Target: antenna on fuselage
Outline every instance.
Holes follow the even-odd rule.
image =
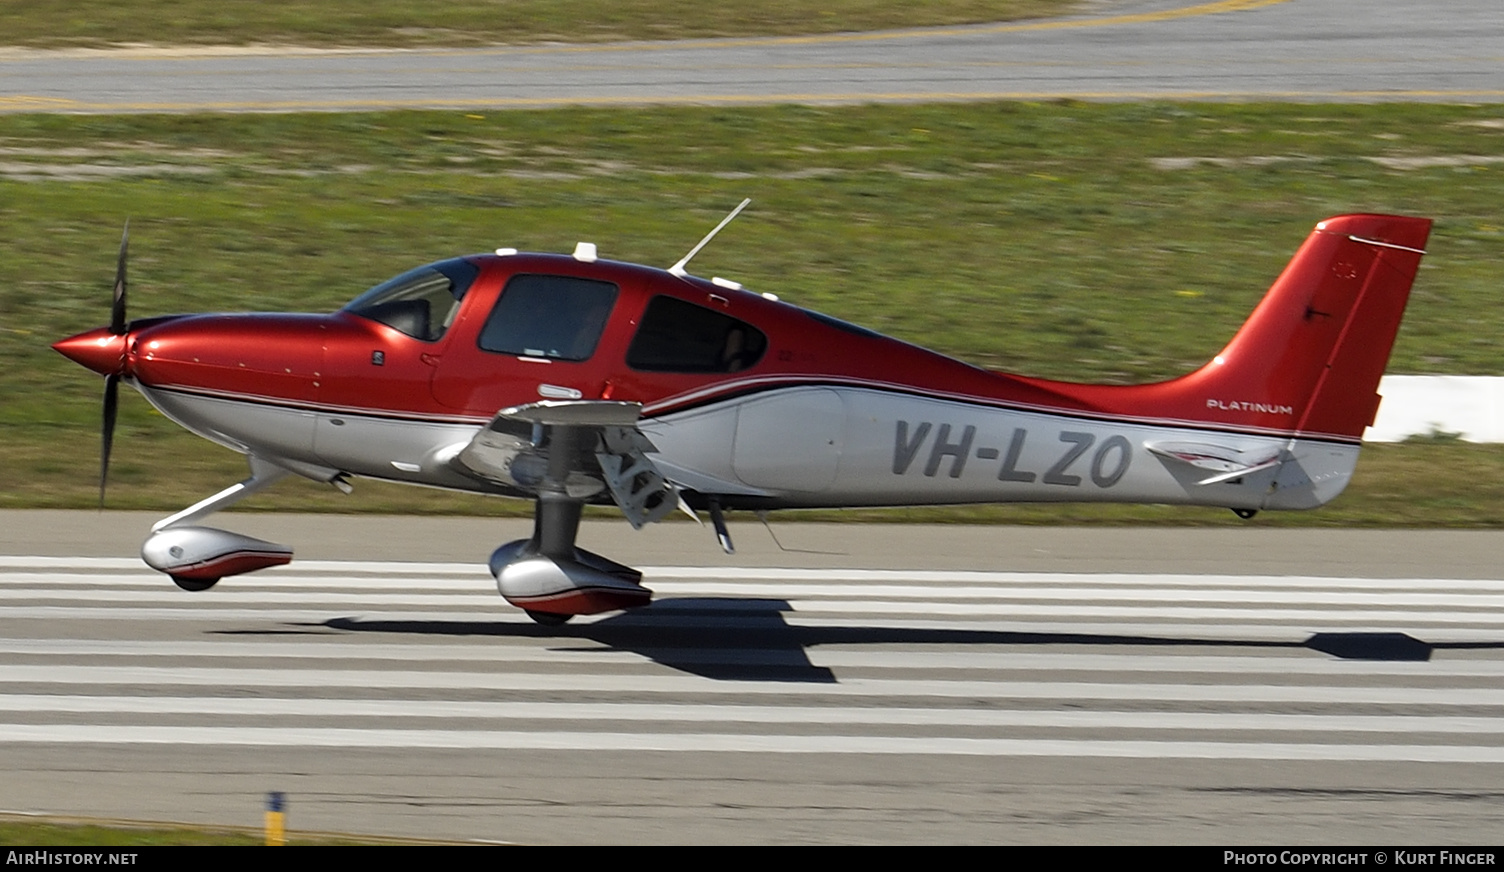
[[[751,198],[746,198],[725,218],[682,258],[667,270],[670,274],[681,277],[687,275],[685,268],[689,261],[744,209],[751,202]]]

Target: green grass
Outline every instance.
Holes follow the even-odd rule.
[[[1430,215],[1438,222],[1389,369],[1397,373],[1504,374],[1504,307],[1498,304],[1504,260],[1504,163],[1504,109],[1488,106],[1100,105],[1064,104],[796,107],[257,116],[5,116],[0,128],[0,506],[93,504],[100,380],[49,351],[49,341],[103,323],[120,224],[132,218],[132,315],[201,310],[332,310],[371,284],[417,263],[501,245],[568,252],[580,238],[598,242],[602,256],[669,265],[745,195],[755,204],[694,261],[696,272],[730,279],[983,365],[1056,378],[1129,382],[1169,378],[1204,362],[1230,337],[1317,219],[1352,210]],[[1351,492],[1326,510],[1283,516],[1283,523],[1500,525],[1496,482],[1504,454],[1495,447],[1439,444],[1370,448]],[[241,459],[176,430],[127,391],[113,471],[111,506],[176,509],[242,476]],[[262,507],[490,512],[517,503],[367,485],[348,499],[305,483],[288,483],[255,500]],[[1221,521],[1185,509],[1006,508],[923,513],[925,518]]]
[[[196,45],[292,44],[318,46],[460,46],[504,43],[575,42],[822,33],[998,21],[1065,14],[1078,0],[926,0],[922,3],[894,3],[889,0],[771,0],[754,3],[707,3],[696,0],[448,0],[442,3],[417,3],[404,0],[145,0],[136,3],[118,0],[0,0],[0,44],[40,47],[101,47],[125,44]]]

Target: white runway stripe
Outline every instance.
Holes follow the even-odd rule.
[[[999,739],[984,738],[670,733],[477,731],[321,728],[44,725],[0,724],[0,742],[79,744],[247,745],[289,747],[552,750],[633,753],[651,752],[697,752],[940,755],[1186,759],[1393,761],[1444,763],[1504,763],[1504,747],[1449,745],[1354,745],[1294,743],[1176,742],[1119,740]]]
[[[191,667],[74,666],[52,665],[22,666],[0,665],[0,682],[49,685],[265,687],[384,689],[423,688],[533,692],[742,694],[787,696],[1083,699],[1248,702],[1285,702],[1400,705],[1504,706],[1504,689],[1465,687],[1393,687],[1309,685],[1198,685],[1079,682],[1038,682],[843,678],[836,682],[724,680],[685,674],[662,675],[457,672],[438,671],[226,669]]]
[[[76,696],[66,695],[0,695],[0,712],[231,715],[357,718],[370,717],[596,721],[647,721],[681,723],[713,723],[1053,728],[1066,729],[1153,729],[1195,731],[1262,731],[1504,734],[1504,719],[1472,716],[1388,716],[1181,712],[986,710],[959,708],[798,707],[789,706],[515,702],[420,700]]]
[[[933,669],[972,671],[1095,671],[1236,674],[1368,675],[1424,676],[1428,678],[1470,676],[1504,677],[1504,662],[1441,660],[1415,662],[1336,659],[1310,651],[1306,656],[1194,656],[1122,654],[1082,654],[841,650],[815,646],[805,652],[813,665],[848,668]],[[500,641],[465,644],[384,644],[269,641],[161,642],[61,639],[0,639],[0,654],[52,656],[165,657],[180,659],[226,658],[246,662],[264,659],[439,661],[472,661],[488,663],[621,663],[645,661],[649,654],[628,650],[602,648],[597,650],[515,647]],[[784,649],[717,649],[704,652],[669,650],[676,662],[786,662]]]
[[[264,591],[216,590],[192,594],[173,588],[166,590],[82,590],[73,588],[16,590],[0,590],[0,602],[18,600],[32,601],[39,600],[68,602],[181,603],[186,596],[196,596],[207,603],[284,605],[297,603],[343,605],[383,605],[464,607],[497,606],[501,601],[494,591],[487,595],[469,593],[429,594],[418,592],[398,594],[376,593],[336,593],[320,590],[292,591]]]
[[[1492,626],[1504,625],[1504,609],[1489,613],[1487,602],[1472,608],[1442,603],[1442,608],[1424,608],[1419,605],[1401,609],[1331,608],[1326,610],[1293,608],[1244,608],[1231,606],[1103,605],[1092,603],[1043,604],[1022,602],[960,602],[801,599],[789,611],[805,615],[836,614],[894,614],[985,618],[989,617],[1087,619],[1156,619],[1176,621],[1269,621],[1318,625],[1338,620],[1388,625],[1461,624]],[[364,615],[381,606],[472,608],[470,612],[456,613],[446,619],[473,620],[490,612],[505,614],[508,608],[496,595],[336,594],[319,591],[293,592],[251,592],[215,591],[193,594],[179,591],[151,592],[102,591],[65,589],[35,593],[0,590],[0,600],[75,602],[178,604],[224,617],[255,614],[233,606],[264,604],[271,606],[297,604],[359,609]],[[47,617],[50,606],[31,605],[5,610],[13,617]],[[134,608],[140,617],[171,617],[173,609]],[[297,620],[308,620],[314,613],[296,611]],[[85,616],[81,611],[56,615]]]
[[[882,589],[884,585],[922,586],[923,591],[972,586],[990,592],[1000,585],[1059,587],[1101,586],[1131,588],[1257,589],[1376,590],[1418,592],[1471,590],[1504,593],[1504,579],[1437,579],[1298,576],[1044,573],[913,570],[779,569],[743,569],[723,567],[641,566],[647,583],[674,584],[683,581],[728,587],[743,592],[758,588],[762,582],[780,582],[775,589],[786,590],[813,583],[848,585],[855,590]],[[494,583],[483,564],[374,564],[350,562],[296,560],[293,564],[237,578],[234,583],[264,586],[340,586],[386,588],[428,583],[443,588],[491,587]],[[54,569],[50,572],[0,572],[0,579],[42,583],[59,579],[104,585],[152,583],[170,585],[170,581],[135,559],[100,559],[99,567],[77,558],[0,558],[0,569]]]
[[[965,600],[977,609],[996,609],[1001,603],[981,601],[1043,600],[1098,603],[1119,601],[1132,603],[1283,604],[1417,608],[1431,611],[1441,608],[1504,609],[1504,595],[1445,592],[1418,593],[1240,590],[1130,590],[1108,587],[1039,588],[1018,586],[985,588],[803,585],[731,585],[708,583],[664,583],[653,586],[659,597],[838,598],[851,605],[882,603],[912,609],[914,604],[883,602],[887,600],[914,600],[954,609],[950,600]],[[465,586],[429,584],[382,579],[376,584],[349,578],[339,585],[308,579],[305,585],[279,579],[275,585],[265,581],[235,582],[203,595],[215,602],[241,604],[253,602],[280,603],[300,601],[418,605],[495,604],[498,595],[489,579]],[[28,587],[7,587],[11,582],[0,579],[0,600],[108,601],[155,603],[181,601],[186,593],[160,578],[150,585],[130,585],[130,589],[66,586],[79,584],[77,575],[62,581],[33,578]],[[330,587],[370,590],[405,590],[402,594],[378,593],[341,594],[329,592]]]
[[[296,564],[297,570],[303,572],[322,572],[355,573],[364,575],[401,574],[472,574],[485,571],[484,563],[450,563],[339,561],[300,560]],[[147,568],[139,558],[104,558],[0,555],[0,569],[77,569],[101,572],[120,571],[143,571],[149,575],[161,577]]]
[[[1260,624],[1232,622],[1116,622],[1060,621],[938,620],[917,614],[902,618],[844,615],[827,618],[784,611],[775,616],[675,615],[661,607],[649,618],[609,615],[580,618],[570,625],[583,631],[592,624],[610,620],[652,624],[657,627],[750,628],[784,625],[797,628],[849,631],[855,629],[879,636],[885,633],[1060,635],[1103,643],[1122,638],[1159,639],[1181,643],[1198,641],[1301,645],[1316,632],[1413,632],[1434,643],[1504,645],[1496,626],[1468,627],[1465,619],[1450,625],[1425,625],[1417,620],[1390,623],[1351,621],[1339,610],[1309,622]],[[125,607],[97,608],[46,606],[3,607],[0,614],[12,620],[125,622],[177,622],[216,626],[241,622],[288,627],[321,627],[333,619],[351,621],[353,627],[369,629],[371,625],[393,624],[435,628],[447,624],[471,627],[537,629],[534,623],[516,610],[499,603],[497,610],[484,612],[412,611],[179,608],[144,609]]]
[[[1363,589],[1408,591],[1469,590],[1504,592],[1504,572],[1496,579],[1367,578],[1295,575],[1283,576],[1212,574],[1124,573],[1060,573],[941,570],[882,570],[726,567],[722,566],[641,566],[645,578],[668,580],[831,582],[954,585],[1034,584],[1039,585],[1103,585],[1136,587],[1259,588]],[[484,564],[305,560],[297,559],[292,565],[265,570],[242,580],[288,578],[304,583],[300,576],[348,575],[360,578],[359,584],[375,583],[376,578],[396,576],[437,576],[490,581]],[[163,578],[135,558],[38,557],[0,555],[0,570],[76,570],[107,583],[116,576],[138,581]],[[53,573],[34,573],[43,578]]]

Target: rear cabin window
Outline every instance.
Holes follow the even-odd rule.
[[[749,368],[760,360],[767,347],[767,336],[756,327],[717,311],[667,296],[658,296],[648,304],[627,354],[627,363],[631,368],[642,371],[699,373],[734,372]]]
[[[539,275],[518,275],[509,281],[481,331],[478,342],[480,349],[492,352],[569,361],[584,361],[594,353],[619,290],[614,283],[563,276]]]

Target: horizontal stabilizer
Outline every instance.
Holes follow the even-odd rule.
[[[1164,460],[1208,471],[1214,474],[1195,482],[1201,486],[1222,483],[1278,466],[1284,461],[1279,452],[1270,453],[1267,449],[1262,449],[1251,457],[1244,456],[1244,452],[1229,447],[1198,443],[1151,443],[1145,445],[1146,450]]]

